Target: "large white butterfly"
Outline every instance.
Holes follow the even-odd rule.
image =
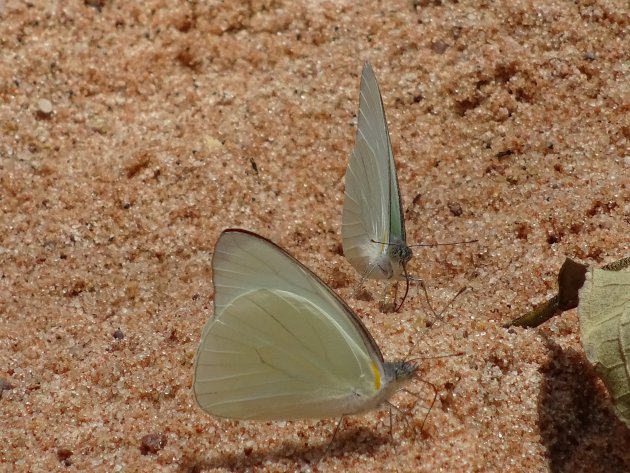
[[[345,174],[345,196],[342,220],[342,240],[344,255],[363,278],[380,279],[407,279],[406,265],[412,257],[412,251],[407,245],[404,219],[396,171],[382,99],[374,72],[371,66],[365,63],[361,78],[357,133],[354,148]]]
[[[417,369],[415,364],[404,361],[386,362],[372,337],[355,313],[319,278],[281,248],[261,236],[242,230],[225,230],[217,242],[212,262],[215,293],[215,315],[205,325],[195,359],[193,388],[195,400],[204,411],[216,416],[236,419],[277,420],[335,417],[366,412],[376,408],[414,377]]]
[[[610,271],[594,268],[586,272],[586,280],[579,292],[578,312],[580,321],[580,338],[587,357],[601,377],[613,399],[618,417],[630,428],[630,271]]]

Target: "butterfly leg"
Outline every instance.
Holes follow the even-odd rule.
[[[394,288],[394,295],[392,300],[388,303],[388,293],[391,287],[389,281],[391,280],[385,280],[385,283],[381,298],[380,306],[380,310],[384,313],[388,313],[397,311],[401,307],[396,305],[397,291],[398,287],[396,281]]]
[[[393,411],[396,411],[403,420],[407,426],[407,428],[411,427],[409,420],[409,412],[401,409],[395,405],[388,401],[386,401],[386,405],[387,405],[389,409],[390,419],[390,435],[393,441],[393,432],[392,428],[393,422]]]
[[[438,318],[438,315],[434,309],[431,302],[426,286],[423,280],[419,278],[411,277],[413,276],[408,276],[407,279],[418,283],[419,287],[421,287],[424,293],[425,299],[430,310],[433,314],[435,318]]]
[[[337,423],[331,439],[328,445],[327,449],[330,449],[337,435],[344,420],[345,416],[342,415]]]
[[[370,276],[375,269],[376,269],[377,265],[373,265],[367,269],[361,276],[360,281],[355,290],[353,296],[354,297],[358,299],[365,300],[370,300],[372,299],[365,298],[361,299],[361,290],[364,289],[364,285],[366,281],[366,280],[370,279]]]
[[[469,287],[462,287],[451,299],[440,312],[437,316],[441,318],[446,310],[446,309],[452,305],[456,298],[466,291]]]
[[[438,393],[438,389],[436,385],[430,382],[423,379],[417,378],[416,379],[428,385],[432,388],[434,394],[431,402],[422,422],[421,427],[421,432],[423,429],[429,414],[433,407],[437,399]],[[410,391],[406,389],[401,390],[417,398],[419,398],[418,394]]]
[[[404,471],[401,466],[399,456],[397,452],[396,443],[393,436],[393,412],[396,411],[404,421],[408,427],[410,426],[407,414],[409,413],[403,411],[399,408],[387,400],[385,403],[389,409],[389,422],[390,426],[389,431],[391,444],[394,450],[395,457],[397,462],[397,467],[396,471]],[[414,441],[415,439],[415,432],[414,434]]]
[[[398,408],[392,404],[388,402],[389,408],[389,414],[390,432],[389,430],[390,436],[390,440],[393,447],[395,456],[397,463],[397,471],[400,471],[401,467],[399,456],[397,452],[396,443],[395,441],[394,443],[393,432],[393,410]]]
[[[361,278],[359,282],[355,288],[353,294],[353,298],[361,300],[370,300],[369,295],[366,290],[364,286],[366,280],[366,276],[361,276]]]
[[[331,438],[327,445],[322,454],[315,463],[314,466],[317,466],[323,459],[330,450],[344,420],[345,416],[342,415],[336,425]]]

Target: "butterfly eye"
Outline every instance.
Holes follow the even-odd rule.
[[[398,259],[404,264],[408,263],[411,259],[413,255],[412,249],[406,246],[400,246],[398,252]]]
[[[398,364],[395,369],[395,376],[397,380],[402,380],[407,379],[413,376],[416,372],[418,368],[416,364],[412,362],[403,361]]]

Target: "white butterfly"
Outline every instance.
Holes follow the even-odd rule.
[[[342,220],[342,240],[344,255],[363,278],[380,279],[408,279],[406,265],[412,257],[412,251],[407,245],[404,219],[396,171],[382,99],[373,69],[366,62],[361,78],[357,133],[354,148],[345,174],[345,196]]]
[[[587,357],[603,380],[614,401],[618,417],[630,427],[630,271],[610,271],[594,268],[587,271],[585,283],[579,292],[579,300],[578,311],[580,323],[580,338]]]
[[[276,420],[335,417],[366,412],[376,408],[414,377],[417,369],[415,364],[404,361],[386,362],[372,337],[355,313],[319,278],[281,248],[261,236],[242,230],[225,230],[217,242],[212,262],[215,293],[215,315],[204,328],[195,359],[193,389],[196,401],[203,410],[215,416],[237,419]]]

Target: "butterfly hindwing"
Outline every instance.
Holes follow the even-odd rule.
[[[375,342],[357,317],[321,280],[279,247],[258,235],[238,230],[228,230],[222,234],[217,243],[213,260],[213,274],[215,289],[215,315],[204,328],[195,363],[194,390],[196,399],[202,408],[217,416],[246,419],[286,419],[336,416],[344,413],[344,403],[356,395],[367,397],[374,394],[378,388],[383,369],[382,355]]]

